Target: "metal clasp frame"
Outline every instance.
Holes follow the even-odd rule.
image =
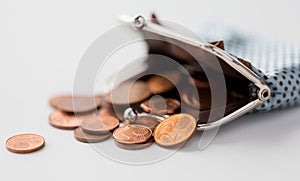
[[[266,101],[270,98],[270,90],[269,88],[260,77],[247,67],[243,64],[235,57],[231,55],[223,50],[210,44],[191,38],[181,34],[177,33],[157,24],[149,22],[146,23],[145,17],[139,15],[133,18],[128,16],[122,15],[119,19],[124,22],[131,23],[132,27],[136,30],[141,30],[146,31],[173,39],[183,42],[191,44],[200,48],[216,56],[226,63],[241,74],[258,87],[257,95],[257,99],[250,102],[244,106],[232,113],[216,121],[197,125],[197,130],[201,131],[214,128],[231,121],[235,119],[252,110]]]

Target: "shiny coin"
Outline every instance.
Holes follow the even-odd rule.
[[[149,97],[151,94],[151,93],[146,83],[142,81],[137,81],[135,82],[126,82],[120,85],[120,86],[113,90],[108,94],[104,97],[105,101],[111,104],[118,105],[126,105],[138,103]]]
[[[147,81],[150,90],[152,94],[158,94],[166,92],[172,90],[175,86],[180,80],[180,73],[177,71],[174,71],[170,72],[164,73],[161,75],[155,75],[149,78],[148,83]]]
[[[169,115],[170,114],[174,114],[180,107],[180,102],[175,99],[169,98],[163,98],[159,96],[155,96],[150,99],[143,102],[140,106],[144,111],[152,114],[165,115],[165,114]]]
[[[100,106],[101,102],[101,98],[98,96],[93,97],[85,96],[75,96],[67,95],[65,96],[60,96],[52,98],[49,102],[51,106],[57,109],[67,112],[78,112],[76,113],[83,112],[87,112],[95,109]]]
[[[81,128],[76,128],[78,129],[75,129],[73,134],[75,139],[81,142],[88,143],[94,143],[101,142],[105,140],[106,140],[111,137],[112,134],[109,132],[106,134],[97,135],[85,133]]]
[[[110,116],[106,115],[108,116],[99,116],[91,118],[86,119],[83,121],[82,122],[80,126],[83,131],[90,134],[106,134],[110,131],[114,129],[119,126],[119,121],[116,117]]]
[[[81,114],[67,113],[60,110],[55,110],[49,117],[49,124],[56,128],[69,130],[74,129],[78,127],[82,121],[90,117],[95,117],[97,116],[96,113],[92,112]]]
[[[45,141],[43,137],[39,135],[33,134],[20,134],[9,138],[6,142],[6,148],[10,151],[16,153],[29,153],[37,151],[43,148],[45,144]]]
[[[113,133],[113,136],[118,142],[128,144],[134,144],[146,142],[151,138],[152,134],[152,130],[149,128],[145,126],[141,125],[127,125],[116,129]]]
[[[137,118],[132,120],[134,121],[130,121],[129,124],[140,125],[141,125],[145,126],[149,128],[153,131],[160,122],[161,121],[157,118],[150,116],[137,116],[139,117],[135,117]]]
[[[138,150],[146,148],[152,145],[153,144],[153,140],[152,138],[148,141],[143,143],[131,144],[121,143],[115,140],[114,141],[115,145],[119,147],[120,148],[128,150]]]
[[[160,123],[156,128],[154,132],[154,138],[157,144],[158,144],[165,147],[169,147],[181,144],[182,143],[189,139],[194,132],[196,128],[196,120],[191,115],[187,114],[177,114],[171,116]]]

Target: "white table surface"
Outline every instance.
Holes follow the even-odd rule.
[[[48,116],[52,111],[47,102],[51,96],[61,93],[68,93],[72,92],[74,75],[81,56],[89,45],[104,32],[116,25],[116,15],[123,13],[134,15],[140,13],[146,15],[153,11],[163,18],[180,23],[193,29],[204,20],[221,18],[226,22],[245,30],[271,35],[300,43],[299,4],[289,0],[277,2],[273,1],[259,1],[255,0],[243,2],[237,0],[221,1],[187,1],[175,2],[170,0],[160,1],[82,1],[60,1],[56,0],[48,1],[30,0],[24,1],[18,0],[14,1],[2,0],[0,4],[0,58],[1,86],[0,105],[1,109],[0,134],[0,180],[95,180],[106,180],[112,178],[116,180],[193,180],[273,180],[299,180],[300,146],[300,134],[299,107],[264,114],[248,115],[238,119],[231,123],[222,127],[213,141],[204,151],[197,150],[198,139],[197,135],[183,148],[167,158],[150,164],[142,164],[138,166],[116,162],[95,151],[91,146],[75,141],[71,131],[58,130],[48,125]],[[33,154],[21,155],[10,153],[5,149],[5,140],[16,133],[33,132],[43,135],[46,140],[46,147],[42,150]],[[139,154],[149,154],[149,151],[138,151]],[[113,144],[111,140],[103,144]]]

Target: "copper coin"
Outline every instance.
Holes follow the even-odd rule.
[[[191,77],[189,77],[188,80],[191,85],[195,85],[197,88],[201,89],[205,88],[203,89],[206,89],[210,88],[210,86],[208,82],[203,80],[196,79]]]
[[[152,134],[152,130],[149,128],[145,126],[141,125],[127,125],[116,129],[113,133],[113,136],[118,142],[128,144],[134,144],[146,142],[151,138]]]
[[[175,86],[180,80],[180,73],[177,71],[171,71],[173,72],[168,72],[164,73],[161,75],[155,75],[149,78],[148,83],[147,81],[150,90],[152,94],[158,94],[166,92],[172,90]]]
[[[83,121],[82,122],[80,126],[83,131],[90,134],[106,134],[110,131],[114,129],[119,126],[119,121],[116,117],[105,115],[107,116],[100,116],[102,115],[95,117],[86,119]]]
[[[74,129],[78,127],[82,121],[90,117],[94,117],[97,116],[96,113],[92,112],[87,113],[83,114],[77,114],[64,112],[60,110],[55,110],[49,117],[49,124],[56,128],[69,130]]]
[[[144,100],[150,96],[152,94],[151,93],[146,83],[142,81],[137,81],[135,82],[126,82],[122,84],[113,90],[108,94],[104,97],[105,101],[111,104],[118,105],[125,105],[138,103]]]
[[[194,132],[196,128],[196,121],[194,117],[188,114],[177,114],[171,116],[167,118],[159,124],[156,128],[154,132],[154,138],[157,144],[158,144],[165,147],[169,147],[181,144],[182,143],[189,139]]]
[[[116,140],[114,140],[115,145],[119,147],[120,148],[128,150],[138,150],[146,148],[152,145],[153,143],[153,138],[152,138],[148,141],[143,143],[131,144],[121,143]]]
[[[101,142],[105,140],[106,140],[111,137],[112,134],[109,132],[106,134],[97,135],[85,133],[81,128],[77,128],[75,129],[73,134],[75,139],[81,142],[88,143],[94,143]]]
[[[104,106],[106,107],[101,106],[101,108],[99,110],[99,115],[105,116],[106,115],[112,116],[116,117],[117,116],[113,107],[114,106]]]
[[[181,98],[185,104],[189,106],[190,107],[200,110],[205,110],[210,109],[211,101],[211,95],[209,89],[204,89],[200,91],[194,91],[188,90],[182,93]]]
[[[160,120],[159,119],[152,116],[138,116],[137,118],[132,121],[130,121],[130,124],[138,125],[142,125],[147,127],[151,129],[153,131],[160,122]]]
[[[105,116],[107,115],[115,117],[119,119],[119,120],[123,120],[124,116],[124,111],[121,111],[124,109],[118,109],[118,107],[110,105],[104,105],[106,106],[101,106],[101,108],[99,110],[99,115],[101,116]]]
[[[43,137],[39,135],[33,134],[20,134],[10,137],[6,142],[6,148],[10,151],[16,153],[29,153],[37,151],[43,148],[45,144],[45,141]]]
[[[157,96],[155,96],[150,99],[143,102],[140,106],[144,111],[152,114],[165,115],[165,114],[169,115],[170,114],[174,114],[180,107],[180,102],[175,99],[169,98],[164,98]]]
[[[191,94],[188,92],[184,92],[181,97],[184,102],[189,106],[193,108],[201,110],[200,109],[200,99],[198,95],[197,97],[198,92],[193,93],[195,94]]]
[[[57,109],[67,112],[87,112],[95,109],[100,106],[101,102],[101,98],[98,96],[93,97],[87,96],[78,96],[66,95],[64,96],[58,96],[51,99],[50,100],[49,102],[51,106]]]

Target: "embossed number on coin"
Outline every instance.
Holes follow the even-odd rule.
[[[113,133],[113,135],[116,140],[117,141],[121,143],[133,144],[146,142],[147,141],[151,138],[152,134],[152,130],[149,128],[145,126],[139,125],[128,125],[116,129]]]

